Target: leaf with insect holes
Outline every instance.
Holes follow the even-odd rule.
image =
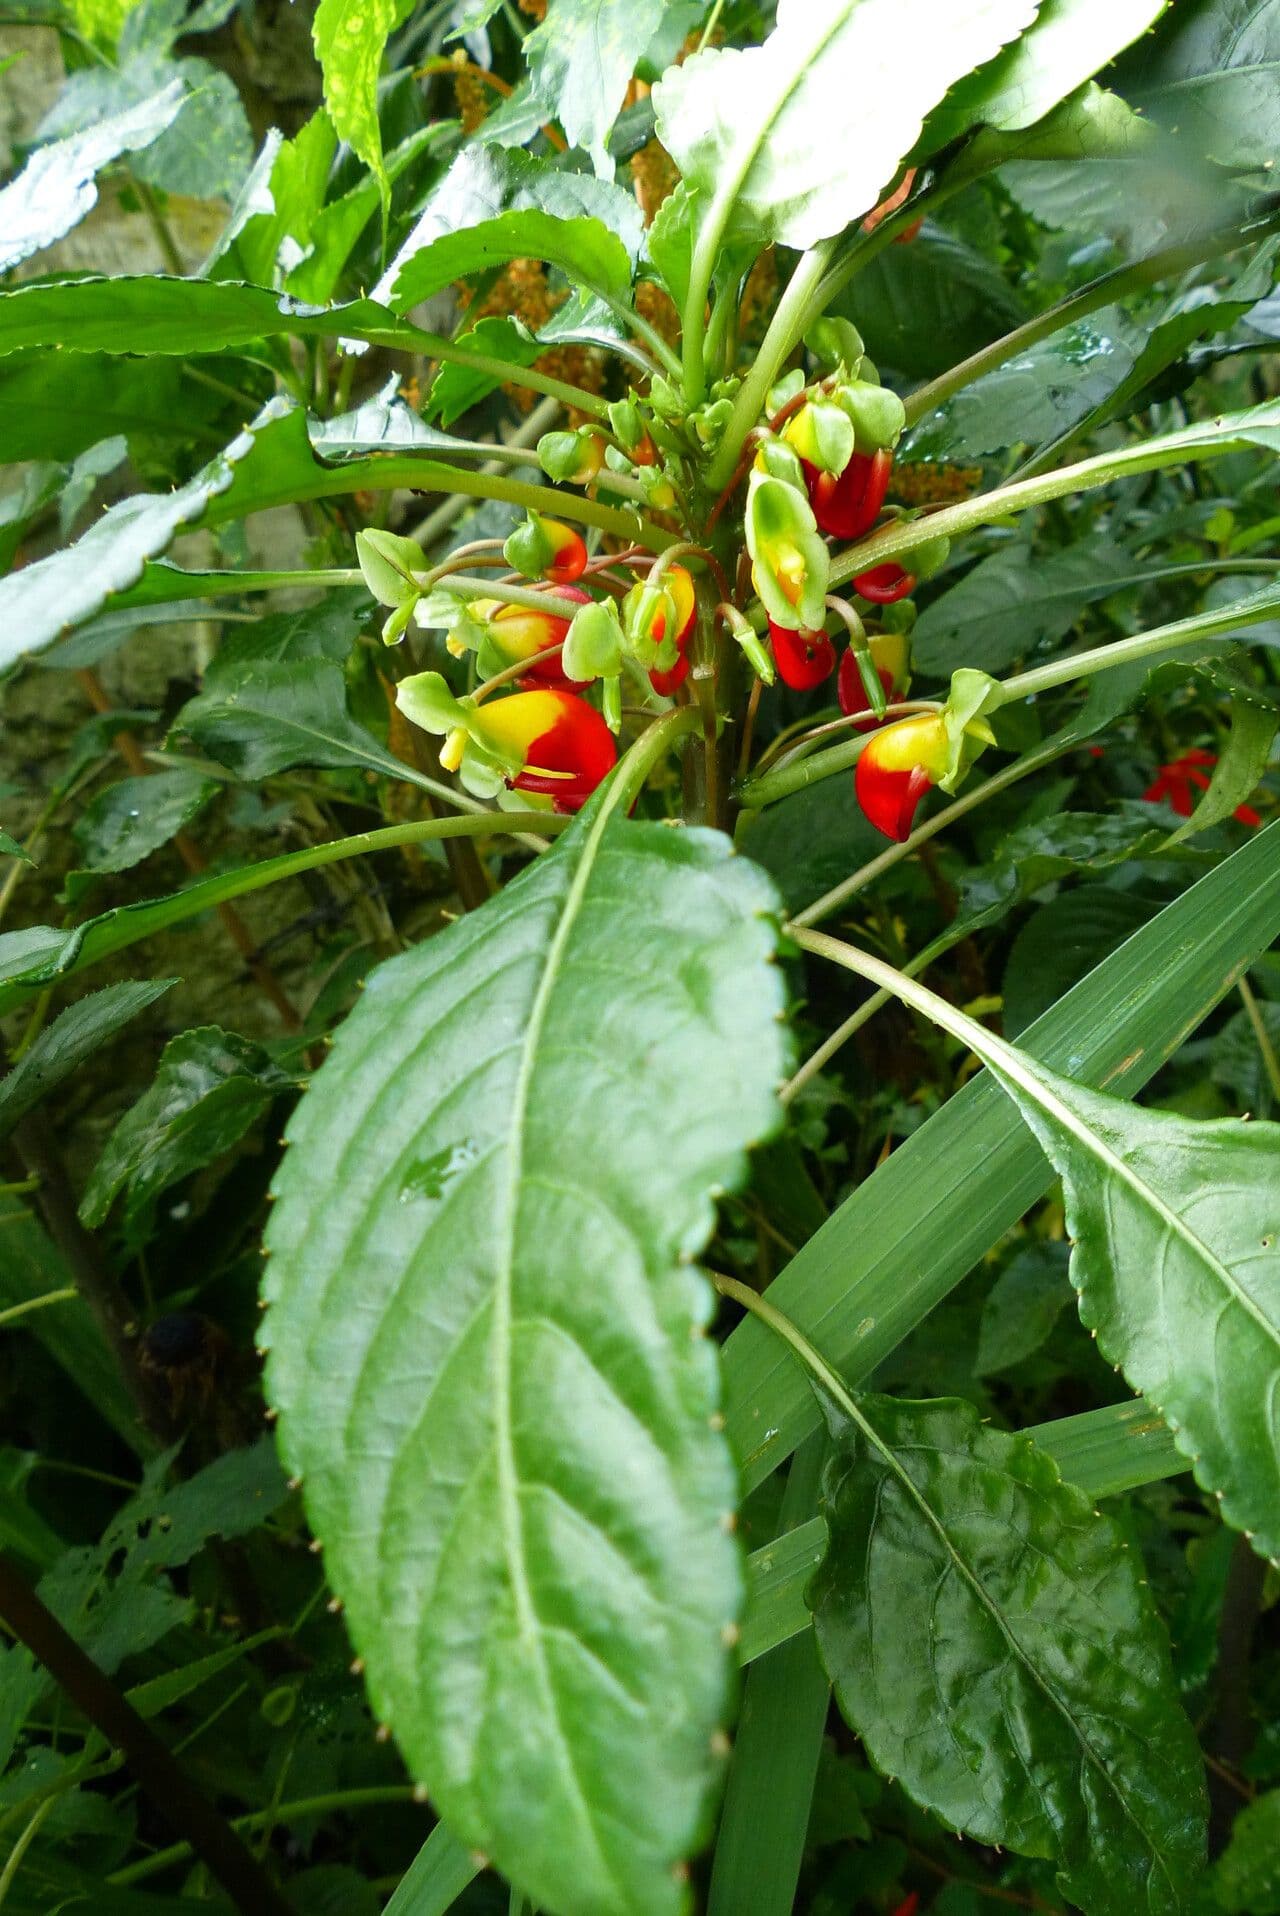
[[[1205,1805],[1202,1764],[1195,1735],[1179,1705],[1163,1627],[1124,1534],[1027,1439],[986,1428],[972,1405],[958,1401],[908,1402],[869,1394],[856,1400],[857,1420],[833,1405],[826,1411],[836,1447],[825,1472],[822,1503],[831,1545],[808,1593],[820,1650],[843,1713],[878,1769],[896,1778],[917,1802],[966,1835],[1056,1862],[1062,1891],[1089,1916],[1176,1916],[1203,1865]]]
[[[610,818],[599,797],[550,852],[482,908],[377,970],[292,1120],[268,1236],[268,1393],[380,1714],[452,1831],[558,1916],[673,1916],[688,1904],[676,1867],[704,1838],[721,1767],[712,1736],[726,1721],[732,1687],[727,1630],[742,1604],[742,1567],[724,1521],[735,1502],[735,1466],[718,1424],[715,1349],[697,1334],[712,1310],[707,1284],[689,1266],[714,1224],[713,1192],[742,1181],[745,1148],[774,1127],[784,1041],[772,886],[718,834]]]
[[[775,31],[759,47],[706,49],[664,75],[654,92],[659,137],[675,159],[688,188],[713,200],[726,199],[734,205],[733,231],[803,249],[834,235],[875,205],[919,135],[923,118],[960,78],[997,51],[1034,20],[1039,0],[956,0],[942,8],[934,0],[780,0]]]

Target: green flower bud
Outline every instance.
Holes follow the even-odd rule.
[[[829,401],[810,400],[787,423],[783,432],[784,439],[805,462],[821,471],[838,475],[844,471],[855,449],[855,430],[851,420],[840,406]]]
[[[864,344],[858,329],[848,319],[826,316],[817,321],[805,338],[805,346],[823,371],[833,371],[842,366],[852,372],[864,354]]]
[[[834,394],[834,400],[853,425],[857,452],[867,454],[895,445],[905,426],[905,410],[898,396],[886,388],[860,380],[838,386]]]
[[[624,635],[616,603],[612,599],[584,605],[572,619],[561,653],[561,666],[566,679],[583,683],[601,679],[616,679],[621,672],[624,641]]]
[[[556,483],[585,485],[599,472],[603,459],[603,445],[598,436],[585,430],[580,432],[556,431],[543,435],[537,443],[537,456],[543,472]]]
[[[634,400],[629,397],[623,400],[611,402],[607,409],[608,418],[613,432],[620,445],[628,451],[634,451],[646,436],[646,430],[643,418]]]

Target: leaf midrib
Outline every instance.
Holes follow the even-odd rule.
[[[953,1542],[945,1526],[888,1441],[883,1438],[850,1398],[843,1408],[853,1408],[855,1420],[935,1532],[953,1564],[977,1596],[1032,1681],[1068,1725],[1086,1761],[1101,1773],[1125,1817],[1142,1837],[1176,1899],[1177,1887],[1159,1846],[1141,1822],[1102,1757],[1096,1753],[1076,1721],[1074,1714],[1031,1660],[1000,1609]],[[1046,1817],[1057,1836],[1058,1828],[1045,1810]],[[1066,1857],[1061,1857],[1063,1868],[1068,1867]],[[935,1445],[935,1454],[942,1455]]]
[[[604,833],[621,789],[618,779],[612,780],[585,840],[552,937],[530,1011],[512,1101],[508,1153],[509,1174],[503,1249],[495,1271],[492,1353],[495,1472],[503,1546],[520,1632],[536,1657],[569,1776],[583,1814],[585,1829],[605,1874],[617,1884],[617,1875],[599,1840],[592,1813],[564,1734],[524,1558],[523,1530],[512,1431],[512,1341],[515,1247],[529,1098],[538,1049],[563,956],[581,908]]]

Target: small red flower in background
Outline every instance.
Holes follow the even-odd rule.
[[[1211,781],[1207,769],[1217,764],[1217,756],[1201,748],[1193,748],[1178,758],[1160,767],[1155,779],[1143,795],[1144,800],[1151,802],[1166,801],[1178,816],[1190,817],[1194,807],[1192,786],[1201,791],[1207,790]],[[1261,825],[1261,817],[1251,806],[1241,804],[1233,814],[1240,823],[1253,827]]]
[[[919,1903],[919,1892],[911,1891],[892,1913],[892,1916],[915,1916]]]

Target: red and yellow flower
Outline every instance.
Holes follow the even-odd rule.
[[[910,643],[906,633],[884,631],[869,635],[866,647],[888,702],[903,697],[910,682]],[[872,729],[885,721],[875,719],[871,714],[870,702],[854,648],[850,645],[841,658],[837,686],[837,694],[841,712],[847,716],[866,713],[867,717],[854,728],[859,731]]]
[[[404,679],[396,689],[397,704],[412,722],[445,739],[439,757],[445,770],[457,772],[464,787],[479,796],[494,797],[505,787],[549,801],[557,812],[576,812],[612,769],[617,757],[614,739],[598,710],[568,690],[547,687],[517,693],[478,704],[473,700],[456,698],[440,673],[427,672]]]

